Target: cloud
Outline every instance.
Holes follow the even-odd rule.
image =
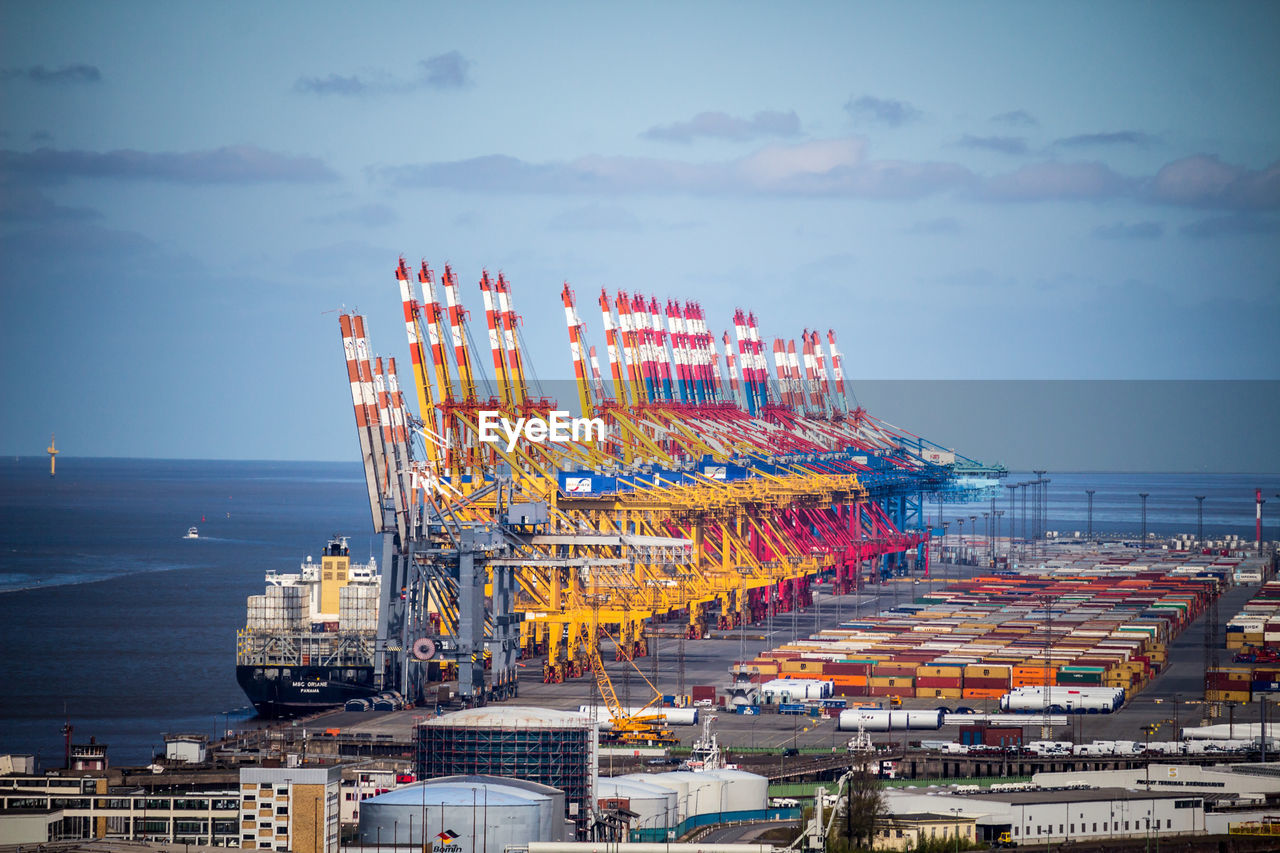
[[[1116,240],[1150,240],[1160,238],[1164,232],[1164,226],[1160,223],[1149,221],[1144,221],[1131,224],[1118,223],[1096,227],[1093,231],[1093,236],[1101,239]]]
[[[355,76],[342,76],[335,74],[331,74],[324,78],[310,77],[299,78],[294,85],[295,91],[324,95],[330,94],[348,96],[363,94],[368,88],[367,84]]]
[[[46,131],[37,131],[29,134],[29,141],[33,143],[51,144],[54,140],[53,135]]]
[[[325,96],[330,95],[349,97],[369,95],[403,94],[421,90],[425,88],[440,90],[463,88],[471,84],[470,71],[472,62],[454,50],[417,62],[418,75],[409,79],[398,78],[381,69],[370,70],[365,76],[332,74],[325,76],[304,76],[297,79],[293,87],[296,92]]]
[[[990,121],[1014,127],[1035,127],[1039,125],[1038,120],[1024,109],[1018,109],[993,116]]]
[[[329,214],[310,217],[308,221],[317,224],[353,224],[368,227],[380,227],[394,224],[399,221],[399,215],[392,207],[382,204],[367,204],[356,207],[342,210]]]
[[[641,224],[638,218],[630,211],[620,206],[604,205],[593,203],[585,206],[569,209],[561,212],[552,218],[549,224],[554,230],[575,231],[640,231]]]
[[[867,119],[880,122],[893,127],[897,127],[923,117],[921,111],[904,101],[893,99],[882,99],[867,94],[857,98],[852,98],[844,105],[844,109],[857,120]]]
[[[1025,166],[1013,172],[984,179],[976,189],[975,196],[981,200],[992,201],[1094,200],[1114,197],[1130,191],[1135,183],[1130,179],[1119,175],[1102,163],[1072,163],[1044,162]]]
[[[0,79],[19,79],[42,85],[70,85],[99,83],[102,78],[101,72],[96,66],[80,63],[75,63],[55,69],[48,69],[41,65],[37,65],[24,68],[10,68],[0,69]]]
[[[1073,148],[1100,146],[1116,146],[1131,145],[1136,147],[1145,148],[1159,141],[1156,137],[1137,131],[1120,131],[1114,132],[1093,133],[1072,136],[1055,140],[1053,145],[1060,147]]]
[[[946,235],[959,233],[961,229],[959,221],[952,217],[942,217],[933,219],[916,222],[906,230],[906,233],[924,235]]]
[[[337,176],[321,161],[312,157],[278,154],[248,144],[203,151],[154,153],[128,149],[103,152],[42,148],[32,152],[0,151],[0,175],[41,184],[58,183],[71,178],[112,178],[126,180],[149,180],[187,184],[250,184],[272,182],[315,182],[335,180]]]
[[[469,72],[472,63],[456,50],[454,50],[420,61],[419,65],[425,73],[424,84],[437,89],[460,88],[470,84]]]
[[[981,137],[965,134],[957,144],[963,147],[988,150],[1006,154],[1018,155],[1025,154],[1028,149],[1026,138],[1020,137],[999,136]]]
[[[850,137],[785,145],[773,144],[739,159],[724,162],[692,163],[667,159],[596,155],[565,162],[531,163],[499,154],[463,160],[383,168],[375,174],[400,187],[437,187],[464,190],[533,193],[569,193],[682,192],[707,195],[752,194],[878,198],[916,198],[967,184],[973,175],[957,164],[868,159],[864,139]]]
[[[1195,155],[1171,162],[1160,169],[1145,188],[1145,198],[1155,202],[1181,206],[1243,210],[1259,210],[1280,208],[1280,160],[1259,171],[1224,163],[1215,156]]]
[[[473,192],[598,195],[679,193],[714,196],[742,195],[879,199],[916,199],[947,193],[987,202],[1097,201],[1126,197],[1153,204],[1248,210],[1280,208],[1280,162],[1257,172],[1201,155],[1168,163],[1153,176],[1125,176],[1101,162],[1046,161],[1028,164],[1009,172],[984,177],[955,162],[873,159],[862,136],[787,143],[773,143],[737,159],[702,161],[595,154],[565,161],[530,162],[499,153],[467,159],[369,168],[369,179],[404,188],[429,187]]]
[[[1199,239],[1208,239],[1231,236],[1280,235],[1280,221],[1262,216],[1247,214],[1233,214],[1227,216],[1217,217],[1199,220],[1182,226],[1180,232],[1186,236]]]
[[[802,129],[796,112],[758,111],[749,119],[731,116],[723,112],[701,112],[688,121],[652,127],[642,133],[640,137],[662,141],[689,143],[696,137],[718,138],[734,141],[745,141],[768,136],[797,136]]]

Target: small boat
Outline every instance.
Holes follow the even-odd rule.
[[[188,539],[195,539],[199,538],[198,530],[196,526],[191,526],[183,538]]]

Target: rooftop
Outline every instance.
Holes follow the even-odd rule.
[[[524,706],[491,705],[485,707],[466,709],[423,721],[419,726],[432,727],[513,728],[589,728],[595,724],[587,715],[576,712]]]
[[[1199,796],[1191,792],[1172,792],[1136,790],[1115,787],[1079,789],[1017,791],[1000,793],[988,792],[963,795],[969,799],[990,800],[1008,803],[1014,805],[1028,805],[1046,803],[1092,802],[1118,800],[1182,799]]]

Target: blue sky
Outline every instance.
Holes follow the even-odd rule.
[[[356,456],[335,313],[355,306],[370,316],[375,349],[407,361],[392,272],[398,255],[454,266],[478,320],[480,270],[507,273],[536,368],[544,379],[571,375],[558,289],[570,281],[595,344],[602,344],[594,297],[602,286],[701,301],[719,331],[738,305],[757,312],[766,339],[834,327],[855,379],[1280,379],[1280,7],[1273,3],[1136,3],[490,4],[7,3],[0,11],[0,277],[8,331],[2,370],[11,403],[0,417],[0,453],[38,453],[53,429],[70,454],[345,460]]]

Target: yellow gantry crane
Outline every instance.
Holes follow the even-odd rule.
[[[519,435],[509,441],[482,440],[483,424],[497,417],[511,424],[551,418],[557,403],[530,393],[509,282],[503,274],[479,278],[497,393],[483,399],[457,275],[445,265],[440,300],[433,272],[424,260],[415,278],[402,258],[396,269],[419,413],[410,412],[393,374],[370,355],[362,316],[340,317],[375,527],[382,531],[392,510],[401,539],[454,536],[451,530],[497,521],[516,504],[545,504],[545,518],[534,533],[509,538],[501,563],[515,570],[514,609],[522,615],[518,638],[524,656],[546,655],[544,678],[552,682],[593,671],[612,713],[619,706],[600,661],[598,636],[616,631],[619,660],[645,655],[644,622],[655,617],[680,620],[690,638],[759,618],[769,609],[791,610],[807,601],[809,584],[818,573],[836,568],[852,578],[875,551],[862,543],[863,509],[869,499],[848,448],[887,453],[896,445],[872,420],[840,412],[843,377],[832,338],[832,373],[828,375],[816,332],[804,336],[808,386],[796,366],[795,349],[775,346],[775,362],[789,399],[816,403],[792,408],[768,403],[766,361],[753,314],[736,313],[737,355],[724,335],[726,372],[700,306],[668,300],[664,317],[657,298],[619,293],[613,302],[603,290],[599,298],[611,385],[599,378],[571,287],[565,283],[562,296],[581,417],[599,419],[603,434],[550,443]],[[445,634],[456,624],[447,586],[438,584],[427,596]],[[448,521],[448,530],[423,530],[423,511]],[[751,476],[727,477],[731,466]],[[899,551],[917,543],[904,536]],[[807,463],[787,463],[788,453]]]

